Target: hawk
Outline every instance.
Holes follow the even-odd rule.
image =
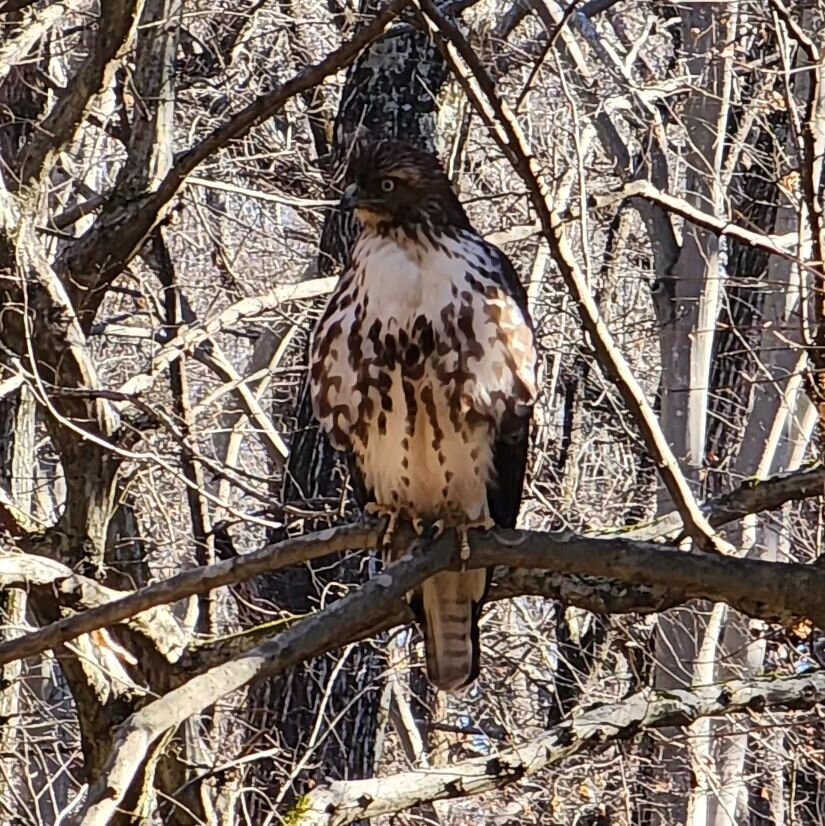
[[[436,156],[401,142],[382,140],[361,146],[352,160],[341,208],[354,210],[361,227],[351,259],[314,331],[311,350],[310,391],[314,414],[336,448],[348,454],[356,498],[361,509],[390,517],[384,541],[401,515],[409,518],[421,533],[424,525],[456,528],[462,538],[462,558],[470,552],[465,533],[469,527],[514,527],[520,505],[527,457],[529,425],[536,396],[536,348],[525,292],[508,257],[474,230]],[[454,690],[473,682],[479,671],[479,616],[491,580],[491,570],[444,571],[423,582],[410,601],[424,630],[428,676],[441,690]]]

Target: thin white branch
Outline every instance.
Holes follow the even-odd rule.
[[[768,252],[797,263],[798,255],[795,247],[799,237],[795,232],[777,236],[750,231],[736,224],[732,220],[712,215],[692,205],[684,199],[665,193],[646,180],[637,180],[625,185],[622,189],[613,193],[593,196],[591,201],[594,206],[599,208],[611,206],[632,198],[642,198],[658,205],[700,227],[721,235],[731,237],[751,246]]]
[[[150,371],[134,377],[122,385],[118,392],[128,395],[138,395],[147,391],[172,362],[203,344],[221,331],[231,328],[242,321],[258,317],[278,307],[288,301],[308,299],[329,293],[334,288],[337,277],[328,277],[277,287],[265,295],[245,298],[234,303],[203,323],[196,326],[185,328],[178,336],[161,347],[153,359]]]

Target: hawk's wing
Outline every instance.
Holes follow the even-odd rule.
[[[351,449],[346,452],[350,485],[352,490],[353,498],[359,509],[363,512],[367,504],[375,501],[374,491],[368,488],[365,481],[364,476],[359,466],[354,453]]]
[[[498,526],[514,529],[522,500],[523,487],[528,458],[530,415],[526,410],[525,415],[506,414],[500,425],[499,433],[493,448],[495,478],[488,487],[487,495],[491,518]],[[502,287],[512,296],[522,313],[532,333],[533,329],[528,307],[527,293],[508,257],[499,248],[489,244],[490,257],[499,260],[499,271],[494,274],[500,278]]]
[[[335,360],[335,381],[325,381],[322,357],[319,361],[314,342],[310,347],[310,374],[307,385],[315,419],[320,423],[334,449],[343,452],[346,458],[353,498],[359,509],[363,512],[367,504],[376,500],[373,491],[368,489],[348,435],[336,426],[337,420],[329,403],[333,395],[337,404],[340,387],[354,388],[358,380],[358,366],[353,356]],[[315,337],[320,336],[323,331],[330,332],[329,324],[339,327],[338,334],[342,328],[351,329],[354,321],[353,308],[354,289],[353,284],[353,271],[351,263],[343,272],[316,326]]]

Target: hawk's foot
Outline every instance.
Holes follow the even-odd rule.
[[[429,524],[421,517],[416,514],[412,519],[412,524],[417,536],[426,539],[430,542],[437,540],[445,531],[445,521],[442,519],[437,519]]]
[[[381,547],[385,552],[391,549],[401,513],[399,508],[371,502],[367,504],[364,510],[365,516],[386,520],[381,537]]]
[[[462,570],[466,570],[467,564],[471,556],[471,550],[468,533],[472,529],[478,529],[486,531],[492,530],[495,526],[495,522],[490,517],[485,517],[460,524],[456,528],[459,546],[459,556],[462,563]]]

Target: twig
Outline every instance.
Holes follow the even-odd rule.
[[[209,506],[202,493],[206,488],[203,464],[195,457],[190,447],[194,421],[190,402],[189,379],[184,359],[177,359],[170,366],[169,377],[176,414],[180,421],[182,444],[180,459],[182,472],[189,483],[185,489],[191,521],[195,560],[200,567],[215,563],[215,550]],[[163,300],[166,326],[177,333],[184,324],[182,312],[183,295],[177,280],[174,265],[162,233],[162,228],[157,228],[152,238],[151,255],[145,257],[154,269],[163,289]],[[214,635],[214,606],[211,594],[199,594],[197,631],[202,634]]]
[[[81,4],[78,0],[72,2],[53,3],[35,13],[28,19],[24,21],[16,37],[10,38],[0,50],[0,80],[4,79],[9,73],[17,62],[25,58],[37,41],[66,14],[76,11]],[[2,14],[5,6],[1,6],[0,14]]]
[[[182,329],[180,333],[161,347],[154,357],[149,372],[134,377],[121,386],[120,392],[126,395],[136,395],[149,390],[157,379],[174,360],[206,343],[220,331],[235,326],[239,321],[257,317],[287,301],[314,297],[329,292],[338,278],[320,278],[309,282],[278,287],[265,295],[244,298],[227,307],[215,316],[198,325]]]
[[[526,140],[518,124],[497,96],[492,82],[463,36],[438,10],[432,0],[414,0],[441,47],[457,78],[515,171],[525,183],[542,225],[544,236],[567,287],[575,301],[584,326],[590,337],[599,363],[614,380],[639,429],[647,449],[656,462],[659,473],[676,507],[682,516],[688,533],[700,547],[718,552],[730,552],[730,546],[716,534],[701,512],[657,419],[656,414],[602,319],[584,276],[576,263],[568,242],[561,218],[553,206],[537,160],[530,156]]]

